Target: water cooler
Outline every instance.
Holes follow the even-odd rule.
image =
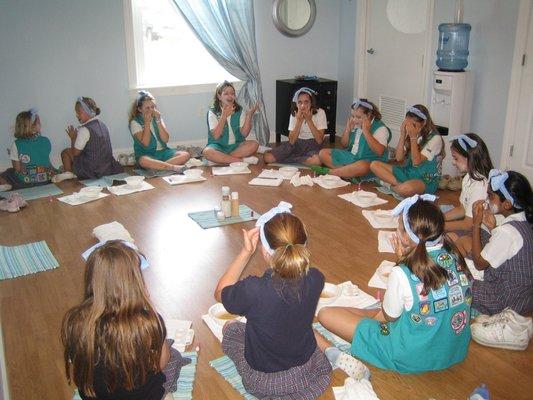
[[[446,156],[442,164],[443,170],[443,174],[458,175],[458,171],[453,166],[451,160],[449,137],[458,135],[470,132],[470,120],[473,97],[473,84],[474,76],[472,71],[451,72],[445,71],[435,71],[433,75],[432,92],[430,108],[430,114],[437,128],[443,137],[446,148]]]

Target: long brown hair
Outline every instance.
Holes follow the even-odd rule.
[[[448,278],[448,274],[447,270],[437,264],[429,255],[426,248],[426,242],[435,240],[443,235],[444,249],[452,254],[462,270],[470,277],[470,273],[462,256],[455,245],[444,232],[444,217],[440,209],[432,202],[422,200],[418,200],[415,204],[411,206],[407,214],[409,224],[414,234],[420,239],[419,243],[411,248],[409,252],[402,257],[398,262],[400,264],[404,263],[417,278],[424,284],[423,295],[426,295],[432,289],[438,289],[445,283]],[[402,216],[399,223],[403,223]]]
[[[459,140],[453,140],[451,143],[451,149],[467,159],[468,175],[474,180],[480,181],[487,178],[491,169],[493,169],[493,164],[491,160],[490,154],[486,145],[480,137],[474,133],[468,133],[466,136],[478,143],[475,147],[466,146],[468,150],[464,150],[461,146]]]
[[[420,111],[426,116],[426,120],[422,119],[416,114],[409,111],[406,113],[406,117],[409,117],[420,123],[424,123],[420,133],[422,139],[419,145],[421,149],[428,142],[430,134],[433,132],[436,134],[438,134],[436,127],[430,115],[429,111],[423,104],[417,104],[412,106]],[[410,142],[408,139],[405,143],[405,148],[406,152],[410,152]],[[445,154],[444,142],[442,148],[440,155],[443,158]]]
[[[218,97],[227,87],[232,87],[236,95],[236,91],[234,86],[231,82],[227,81],[222,81],[224,82],[219,83],[216,88],[215,91],[212,104],[212,109],[216,115],[220,115],[222,111],[222,109],[220,101]],[[235,109],[235,113],[243,108],[238,104],[236,100],[234,101]]]
[[[85,283],[85,292],[82,302],[68,311],[63,319],[61,337],[64,348],[64,360],[68,382],[73,381],[87,396],[95,397],[94,384],[95,368],[96,364],[105,371],[105,384],[110,393],[122,387],[126,390],[130,390],[145,383],[149,373],[160,370],[160,361],[165,329],[149,300],[141,273],[139,254],[121,241],[109,241],[91,254],[86,262]]]
[[[367,108],[362,105],[357,106],[356,110],[357,109],[361,109],[362,112],[366,115],[370,115],[371,120],[372,119],[381,120],[382,116],[377,105],[365,98],[361,98],[360,101],[364,101],[372,106],[371,110]],[[353,106],[352,104],[352,110],[353,108],[354,104]]]
[[[270,246],[274,251],[271,257],[271,266],[276,276],[287,279],[296,279],[302,277],[307,273],[309,266],[310,253],[307,247],[307,235],[305,227],[299,218],[289,213],[282,213],[276,215],[264,225],[265,236]]]
[[[307,91],[302,91],[298,96],[298,97],[303,94],[309,95],[311,103],[311,107],[310,108],[313,115],[317,113],[318,112],[318,108],[316,96],[314,94],[310,93]],[[290,112],[292,116],[295,116],[298,109],[297,102],[295,102],[291,100],[291,107]]]
[[[153,101],[155,104],[155,97],[150,93],[146,91],[142,91],[139,95],[134,101],[130,107],[129,115],[129,119],[128,121],[129,123],[137,117],[140,113],[138,109],[138,108],[143,107],[142,106],[145,101]]]

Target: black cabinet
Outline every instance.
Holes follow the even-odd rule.
[[[337,87],[337,81],[322,78],[315,81],[302,81],[293,79],[277,80],[276,83],[276,142],[281,142],[281,135],[288,136],[288,127],[292,97],[295,91],[302,87],[309,87],[317,92],[317,105],[325,111],[327,119],[328,126],[325,133],[329,135],[331,144],[335,141],[336,119]]]

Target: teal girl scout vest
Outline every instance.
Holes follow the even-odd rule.
[[[22,172],[16,172],[16,175],[19,180],[25,184],[40,183],[46,182],[50,180],[51,176],[52,167],[50,163],[49,157],[51,149],[51,144],[48,138],[38,135],[32,138],[20,138],[15,140],[20,163],[23,169]]]
[[[240,133],[240,120],[242,111],[242,107],[239,111],[233,113],[230,117],[230,124],[232,128],[233,132],[235,136],[235,143],[240,143],[245,140],[244,136]],[[219,144],[223,146],[229,146],[229,128],[227,122],[225,125],[221,136],[216,140],[209,129],[209,122],[208,124],[208,144]],[[220,115],[217,114],[214,109],[210,110],[220,119]]]
[[[150,139],[148,146],[146,146],[133,135],[132,136],[134,140],[134,150],[137,161],[141,156],[148,155],[152,155],[156,153],[157,145],[158,141],[161,145],[163,150],[168,148],[167,144],[161,140],[158,126],[154,118],[152,118],[152,130],[154,134],[151,134]],[[135,121],[139,123],[144,128],[144,120],[141,114],[135,117]]]
[[[361,134],[359,140],[359,144],[357,152],[354,156],[355,159],[372,161],[375,160],[381,160],[387,163],[388,157],[388,150],[387,146],[381,157],[372,151],[364,135],[365,134]],[[374,119],[371,125],[370,129],[372,136],[376,130],[381,127],[385,127],[388,131],[388,136],[387,143],[389,143],[391,139],[392,135],[390,129],[380,120]],[[350,132],[349,141],[347,149],[350,152],[355,142],[356,131],[355,129]]]

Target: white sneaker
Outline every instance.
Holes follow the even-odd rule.
[[[257,157],[253,156],[248,156],[250,157],[245,157],[243,158],[243,162],[245,162],[249,164],[256,165],[259,161],[259,159]]]
[[[529,339],[527,328],[503,321],[490,324],[485,324],[474,322],[471,327],[472,338],[478,343],[486,346],[514,350],[524,350],[528,347]]]
[[[78,177],[69,171],[67,171],[62,173],[54,175],[51,180],[53,183],[57,183],[66,180],[75,179]]]
[[[391,189],[391,184],[382,180],[379,181],[379,182],[381,186],[382,186],[388,189]]]
[[[0,187],[0,192],[9,191],[12,189],[12,185],[8,184],[1,184]]]
[[[486,325],[495,323],[500,322],[506,322],[518,327],[522,327],[527,329],[529,339],[533,338],[533,319],[530,317],[525,317],[517,313],[513,309],[507,308],[500,313],[490,316],[483,314],[478,315],[473,322],[480,323]]]

